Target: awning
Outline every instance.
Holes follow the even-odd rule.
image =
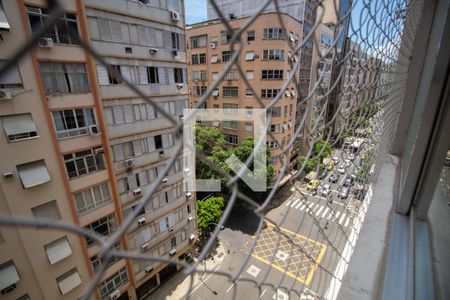
[[[17,135],[32,132],[37,132],[36,127],[34,122],[30,114],[22,114],[18,115],[6,116],[2,117],[2,123],[5,131],[7,135]]]
[[[2,290],[18,282],[20,279],[19,275],[15,266],[12,262],[6,266],[1,268],[0,271],[0,290]]]
[[[253,61],[254,59],[254,52],[247,52],[245,58],[246,61]]]
[[[58,262],[71,255],[72,251],[67,239],[68,238],[62,238],[46,246],[45,247],[45,248],[50,264],[54,264]]]
[[[66,294],[81,284],[82,282],[78,272],[75,269],[74,272],[68,276],[58,281],[58,286],[62,295]]]
[[[10,26],[3,8],[0,3],[0,30],[4,30],[8,31],[10,30]]]
[[[37,161],[17,166],[18,172],[24,188],[29,188],[43,184],[49,182],[51,179],[46,166],[44,160]]]

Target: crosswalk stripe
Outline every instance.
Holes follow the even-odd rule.
[[[300,206],[300,211],[303,211],[306,207],[306,205],[302,204],[301,208]]]
[[[295,208],[296,209],[297,209],[304,203],[300,202],[299,202]]]
[[[320,203],[316,204],[314,208],[313,207],[313,212],[320,206],[322,205],[318,204]]]
[[[324,207],[322,205],[319,210],[316,210],[318,211],[314,214],[317,216],[320,214]]]
[[[350,219],[350,217],[348,217],[344,225],[344,227],[347,227],[349,223]]]
[[[340,211],[339,211],[335,214],[335,218],[338,219],[340,214]]]
[[[343,224],[342,223],[346,216],[344,213],[342,213],[341,218],[339,220],[339,224]]]
[[[330,210],[330,212],[327,218],[327,220],[330,220],[333,215],[333,211]]]
[[[285,206],[289,206],[292,201],[290,199],[286,204]]]
[[[290,206],[291,207],[293,207],[299,200],[300,199],[296,199]]]
[[[323,213],[321,217],[324,218],[326,214],[329,210],[329,206],[328,208],[327,206]]]

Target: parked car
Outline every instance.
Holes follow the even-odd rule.
[[[348,175],[345,179],[344,183],[343,184],[344,187],[348,187],[352,186],[355,180],[356,176],[352,174],[353,175]]]
[[[329,180],[330,181],[328,182],[335,183],[339,180],[340,176],[339,173],[334,172],[330,175]],[[345,168],[344,171],[345,173]]]
[[[351,153],[347,156],[347,160],[348,158],[351,162],[352,161],[355,159],[355,155],[352,153]]]
[[[318,179],[323,179],[327,176],[328,172],[326,168],[322,169],[319,169],[319,174]]]
[[[317,192],[317,190],[320,184],[320,181],[318,180],[311,180],[308,184],[307,186],[307,190],[313,194],[315,195]]]
[[[329,171],[332,171],[334,168],[334,164],[335,163],[331,162],[326,165],[326,169]]]
[[[346,199],[348,197],[349,193],[349,187],[342,187],[338,192],[338,197],[342,199]]]
[[[340,158],[336,156],[335,156],[331,158],[331,161],[336,165],[340,163]]]
[[[344,167],[347,168],[351,166],[351,161],[348,159],[346,159],[343,164]]]
[[[344,166],[340,166],[338,169],[338,171],[340,174],[344,174],[346,172],[346,168]]]
[[[328,184],[326,184],[322,186],[320,191],[320,195],[324,197],[327,197],[331,192],[331,186]]]

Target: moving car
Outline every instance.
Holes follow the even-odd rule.
[[[320,181],[318,180],[312,180],[308,183],[307,188],[307,190],[312,193],[315,194],[317,193],[317,190],[320,184]]]
[[[339,180],[340,176],[339,173],[334,172],[330,175],[329,180],[330,181],[328,182],[335,183]],[[345,173],[345,168],[344,171]]]
[[[344,166],[340,166],[338,169],[338,171],[340,174],[344,174],[346,172],[346,168]]]
[[[338,192],[338,197],[342,199],[346,199],[348,197],[349,193],[349,187],[342,187]]]
[[[331,186],[328,184],[326,184],[321,187],[320,195],[324,197],[327,197],[331,192]]]

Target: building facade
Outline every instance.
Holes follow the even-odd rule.
[[[106,238],[113,234],[131,213],[157,176],[166,176],[162,184],[123,238],[115,247],[140,254],[146,253],[158,256],[176,258],[185,252],[196,235],[195,198],[185,195],[182,185],[182,159],[178,159],[173,168],[164,173],[167,160],[174,155],[175,127],[160,113],[125,85],[126,80],[177,119],[187,105],[186,68],[186,54],[184,38],[184,7],[181,1],[98,1],[63,0],[65,11],[62,22],[52,27],[39,41],[38,45],[0,78],[0,119],[1,123],[0,138],[1,157],[0,210],[2,214],[35,218],[50,218],[57,222],[72,223]],[[0,227],[0,290],[4,299],[77,299],[101,265],[100,246],[90,239],[63,231]],[[174,273],[177,267],[154,262],[113,259],[106,268],[94,298],[142,299]],[[44,0],[1,1],[6,22],[1,22],[0,60],[4,63],[11,59],[15,50],[47,21],[50,15]],[[109,65],[105,66],[80,47],[79,38],[86,41]]]
[[[298,60],[298,56],[292,55],[292,48],[298,44],[302,34],[300,22],[287,15],[283,14],[281,16],[286,27],[287,33],[282,29],[274,13],[262,14],[241,36],[242,50],[237,61],[251,86],[258,95],[253,95],[251,90],[240,77],[236,68],[232,67],[202,107],[210,109],[223,109],[225,113],[233,114],[233,109],[246,109],[249,116],[249,122],[227,121],[221,122],[207,119],[208,123],[221,129],[225,135],[226,140],[231,146],[240,144],[245,137],[253,136],[253,125],[251,121],[252,109],[262,108],[254,96],[259,96],[266,106],[270,104],[276,96],[291,73],[292,63]],[[230,60],[233,54],[230,47],[231,36],[226,32],[224,24],[216,20],[192,25],[187,27],[188,57],[190,104],[194,108],[205,93],[220,77],[225,66]],[[268,137],[266,142],[272,153],[273,166],[277,172],[282,165],[277,158],[283,148],[293,137],[295,121],[295,116],[298,94],[293,80],[271,110],[272,121],[270,131],[276,139]],[[241,27],[249,18],[243,18],[230,20],[231,26],[236,29]]]

